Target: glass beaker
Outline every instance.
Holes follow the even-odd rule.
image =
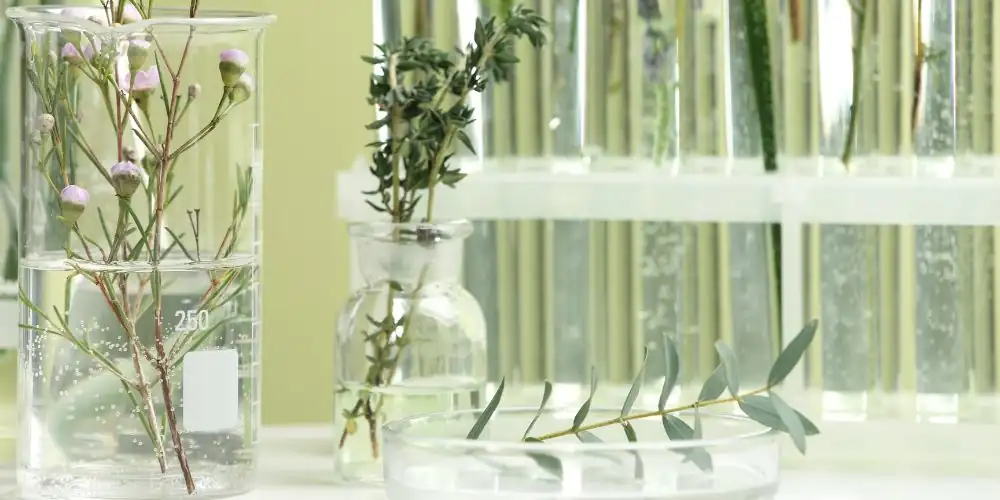
[[[350,227],[365,285],[346,302],[338,321],[336,358],[337,382],[335,429],[337,474],[341,480],[356,482],[380,482],[382,478],[381,447],[383,423],[416,414],[479,408],[487,374],[487,344],[485,319],[477,301],[461,284],[463,242],[471,232],[471,222],[457,221],[430,224],[357,223]]]
[[[20,88],[21,46],[15,24],[0,19],[0,466],[11,464],[14,459],[14,447],[16,404],[16,357],[17,329],[16,322],[18,302],[17,293],[18,266],[17,253],[17,216],[16,197],[18,177],[16,167],[19,157],[20,129],[17,125],[20,115],[20,102],[18,94]],[[0,9],[4,9],[8,1],[0,0]]]
[[[187,8],[144,10],[145,1],[111,7],[20,7],[6,11],[23,31],[25,43],[25,150],[22,158],[20,250],[22,301],[20,324],[18,485],[24,497],[121,498],[175,497],[186,493],[209,497],[230,496],[251,489],[255,467],[260,387],[260,177],[262,165],[261,90],[263,32],[275,17],[251,12],[203,11],[193,17]]]

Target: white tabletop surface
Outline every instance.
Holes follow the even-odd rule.
[[[348,497],[352,500],[385,500],[381,490],[336,484],[333,479],[332,440],[329,427],[270,428],[265,431],[261,464],[261,479],[257,492],[240,497],[236,500],[327,500]],[[806,471],[785,471],[782,476],[778,500],[884,500],[888,499],[927,500],[953,499],[958,500],[995,500],[1000,498],[1000,479],[941,477],[929,477],[925,475],[884,475]],[[0,490],[6,490],[13,486],[10,473],[0,474]]]

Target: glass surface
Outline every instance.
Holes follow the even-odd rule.
[[[604,442],[583,444],[572,436],[555,438],[540,444],[518,442],[537,410],[529,408],[498,410],[477,441],[464,439],[479,416],[475,411],[440,413],[392,422],[385,427],[385,461],[386,489],[389,500],[427,500],[445,498],[451,500],[496,499],[510,500],[543,498],[580,500],[604,498],[653,500],[698,499],[726,500],[773,499],[778,488],[779,448],[776,434],[747,419],[702,411],[703,440],[668,441],[660,418],[631,420],[639,441],[629,444],[618,423],[590,431]],[[546,410],[533,428],[532,437],[571,428],[576,410]],[[618,419],[619,409],[591,409],[588,423]],[[689,426],[693,424],[693,414],[678,414]],[[712,467],[702,469],[705,455]]]
[[[18,125],[20,118],[20,83],[22,50],[16,26],[5,18],[0,20],[0,466],[12,465],[14,460],[14,445],[16,405],[16,355],[15,351],[18,333],[16,324],[17,308],[17,193],[20,132]],[[9,2],[0,0],[0,13],[4,10]]]
[[[106,29],[108,15],[101,7],[64,11],[60,6],[9,9],[26,39],[25,134],[21,187],[21,286],[25,290],[20,348],[18,485],[24,497],[119,498],[173,498],[189,492],[211,498],[249,491],[255,471],[260,391],[260,177],[262,166],[261,89],[263,31],[273,16],[202,11],[202,18],[189,19],[187,9],[154,11],[152,19]],[[88,191],[86,198],[70,184]]]
[[[460,285],[464,239],[471,233],[472,225],[466,221],[446,223],[396,225],[388,223],[355,224],[351,228],[361,272],[366,284],[352,295],[342,309],[337,327],[335,425],[337,476],[344,481],[380,482],[382,477],[381,425],[387,421],[421,413],[478,408],[486,378],[486,327],[482,311],[473,296]]]

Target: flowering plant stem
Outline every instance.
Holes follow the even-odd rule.
[[[517,60],[514,44],[518,38],[527,38],[536,48],[546,41],[540,29],[546,22],[531,9],[512,7],[503,21],[495,17],[476,20],[474,39],[465,49],[461,64],[452,60],[452,53],[434,48],[429,41],[420,38],[404,39],[398,43],[379,46],[381,57],[362,57],[381,70],[372,76],[370,102],[385,114],[367,126],[370,130],[386,130],[387,139],[376,142],[372,171],[379,181],[378,189],[364,194],[379,196],[379,203],[367,201],[374,210],[389,215],[395,226],[390,237],[395,245],[417,244],[430,247],[446,236],[432,226],[436,190],[441,183],[452,187],[466,175],[449,167],[456,139],[471,151],[473,145],[463,130],[473,119],[473,110],[464,101],[472,91],[483,92],[489,83],[507,80]],[[339,442],[340,449],[357,430],[357,418],[366,420],[373,459],[379,457],[378,416],[385,401],[376,390],[392,383],[406,346],[412,339],[413,318],[419,309],[420,292],[426,283],[431,262],[423,263],[414,288],[404,292],[412,298],[405,316],[397,320],[393,314],[393,305],[404,288],[390,276],[384,319],[368,318],[375,331],[365,333],[371,364],[364,380],[364,387],[354,405],[343,413],[345,424]],[[421,191],[426,191],[426,214],[416,235],[404,235],[400,225],[411,222]]]
[[[20,324],[22,328],[66,339],[120,381],[152,443],[161,473],[167,472],[166,431],[189,495],[197,490],[175,410],[172,374],[187,353],[198,348],[211,334],[237,318],[181,331],[170,343],[165,332],[163,294],[165,285],[161,266],[173,249],[179,249],[192,262],[201,262],[200,208],[187,211],[194,238],[194,254],[166,223],[165,212],[182,187],[173,188],[173,170],[180,157],[212,133],[233,107],[247,100],[253,89],[252,78],[245,72],[249,56],[235,49],[222,52],[220,66],[223,82],[219,104],[210,122],[188,139],[178,140],[178,124],[197,96],[199,85],[188,86],[187,99],[181,99],[183,76],[196,32],[191,26],[177,64],[173,66],[153,32],[144,33],[148,40],[130,38],[128,56],[138,60],[125,59],[116,42],[103,49],[87,34],[65,44],[59,61],[33,45],[27,75],[43,110],[33,142],[38,153],[38,169],[58,200],[67,231],[66,256],[72,271],[66,287],[78,276],[96,286],[125,334],[135,378],[126,375],[107,355],[94,347],[85,334],[74,333],[69,320],[69,288],[64,311],[53,308],[54,317],[35,305],[23,289],[19,298],[44,324]],[[78,148],[115,190],[119,206],[114,230],[109,232],[102,211],[97,208],[107,247],[83,233],[77,221],[89,201],[89,192],[73,183],[71,152]],[[99,89],[113,129],[118,163],[108,170],[83,135],[73,89],[82,75]],[[245,291],[251,275],[239,268],[221,272],[209,271],[210,284],[196,304],[198,311],[215,311]],[[232,220],[214,256],[214,261],[230,257],[249,207],[252,179],[249,168],[237,172],[239,181],[234,198]],[[102,2],[109,23],[120,23],[128,16],[148,17],[153,1],[121,0],[117,3]],[[102,270],[118,262],[138,261],[144,257],[151,269],[130,291],[129,273]],[[162,135],[154,137],[148,107],[157,83],[162,95],[165,116]],[[153,347],[142,346],[136,322],[151,306],[153,317]],[[149,216],[144,222],[133,208],[133,194],[141,186],[148,202]],[[148,149],[141,167],[135,165],[136,152],[126,145],[126,137],[134,137]],[[155,45],[154,64],[147,72],[136,69]],[[159,384],[164,415],[158,419],[152,390]],[[191,1],[190,17],[197,16],[198,1]],[[159,79],[160,68],[167,70],[168,84]],[[54,159],[57,173],[54,180],[49,165]],[[147,287],[152,301],[142,300]],[[81,247],[70,244],[75,235]],[[139,238],[131,243],[128,236],[136,234]],[[80,55],[92,50],[86,60]],[[143,182],[143,169],[149,177]],[[82,256],[73,248],[82,248]]]

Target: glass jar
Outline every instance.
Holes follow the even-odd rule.
[[[521,443],[522,435],[538,408],[502,408],[495,413],[477,441],[465,438],[479,416],[477,411],[448,412],[400,420],[386,425],[386,488],[388,500],[475,500],[485,498],[521,499],[548,498],[566,500],[613,498],[700,499],[772,499],[777,492],[779,477],[779,449],[777,433],[745,418],[702,411],[701,421],[705,439],[669,442],[659,417],[631,420],[638,442],[625,442],[620,425],[612,425],[591,430],[602,442],[581,442],[571,434],[541,443]],[[571,429],[574,411],[545,410],[533,428],[532,436]],[[620,417],[620,409],[591,409],[591,421],[613,420]],[[693,413],[676,413],[676,417],[691,425]]]
[[[346,302],[338,320],[336,361],[337,381],[335,428],[337,474],[341,480],[356,482],[380,482],[382,477],[382,423],[416,414],[479,408],[486,382],[486,326],[482,311],[475,299],[461,284],[463,241],[471,234],[472,225],[466,221],[427,224],[356,223],[350,229],[365,285]]]
[[[28,7],[8,9],[8,15],[21,27],[26,45],[25,137],[22,170],[20,252],[22,297],[20,346],[18,486],[25,497],[120,498],[173,498],[187,493],[216,498],[249,491],[254,477],[260,394],[260,178],[262,161],[261,94],[263,32],[274,16],[245,12],[201,11],[192,19],[187,8],[143,11],[144,2],[130,2],[121,13],[99,7]]]

